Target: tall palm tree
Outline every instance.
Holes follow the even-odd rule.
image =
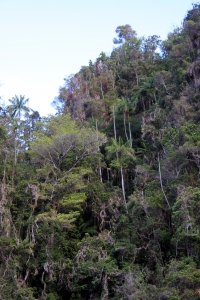
[[[128,137],[126,127],[126,119],[128,108],[128,102],[126,98],[125,97],[121,97],[123,98],[117,100],[117,107],[118,111],[122,112],[123,114],[124,126],[124,130],[126,138],[127,141],[128,139]]]
[[[16,94],[13,98],[8,100],[11,104],[12,105],[8,105],[8,110],[13,120],[12,124],[13,124],[14,141],[14,164],[16,167],[17,160],[17,156],[18,150],[17,152],[17,147],[19,143],[19,137],[20,133],[19,132],[20,124],[22,113],[28,112],[29,110],[29,109],[26,105],[26,103],[30,100],[28,99],[29,98],[25,99],[25,96],[20,95],[19,98]]]
[[[107,154],[108,159],[111,158],[116,152],[116,155],[117,159],[113,159],[111,162],[111,165],[119,169],[120,170],[121,178],[122,195],[123,195],[124,204],[126,208],[126,212],[128,213],[126,198],[125,192],[124,173],[124,169],[126,168],[128,161],[132,160],[132,161],[136,160],[135,154],[134,150],[130,147],[130,144],[128,140],[126,143],[123,142],[121,138],[120,137],[118,141],[113,138],[111,138],[111,145],[106,147],[106,148],[108,155]]]
[[[129,116],[130,112],[134,109],[134,103],[133,99],[125,98],[126,97],[122,97],[118,99],[116,105],[118,111],[123,113],[124,126],[124,130],[125,136],[127,141],[130,140],[130,147],[132,147],[132,139],[131,126]],[[129,135],[129,139],[128,136],[126,126],[127,120],[128,118]]]
[[[20,121],[21,119],[22,113],[28,112],[29,110],[29,109],[26,105],[26,104],[29,100],[29,98],[25,99],[25,96],[20,95],[19,98],[16,94],[15,96],[11,98],[13,99],[9,99],[9,102],[12,104],[8,106],[8,107],[11,112],[11,117],[13,118],[17,117]]]

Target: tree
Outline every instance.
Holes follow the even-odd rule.
[[[134,150],[130,147],[130,143],[128,140],[125,144],[120,137],[118,141],[113,138],[111,138],[111,145],[106,147],[107,153],[107,157],[110,158],[114,155],[112,154],[116,154],[116,159],[111,160],[111,166],[115,167],[119,169],[120,169],[121,179],[121,183],[123,198],[127,213],[128,213],[126,197],[125,192],[124,173],[123,171],[127,166],[128,161],[132,160],[133,161],[136,159]]]
[[[25,99],[25,96],[20,95],[19,98],[16,94],[13,98],[8,101],[12,104],[7,107],[7,108],[13,120],[12,119],[13,130],[15,138],[14,144],[14,165],[16,165],[17,161],[17,144],[19,144],[20,136],[20,125],[22,114],[26,112],[29,112],[30,110],[26,105],[26,103],[30,100],[28,99],[29,98]]]
[[[133,104],[131,100],[127,98],[123,97],[122,98],[117,100],[117,108],[119,111],[123,113],[124,129],[125,136],[127,141],[130,140],[130,147],[132,147],[132,138],[131,127],[129,118],[129,114],[134,105]],[[127,134],[126,125],[127,119],[128,117],[129,133],[129,139]]]
[[[130,25],[126,24],[126,25],[119,26],[117,27],[115,32],[117,33],[118,37],[118,39],[116,38],[113,39],[114,44],[121,44],[127,41],[129,41],[134,37],[136,36],[136,31],[134,31]]]
[[[15,96],[11,98],[13,99],[9,99],[9,102],[12,104],[8,106],[9,111],[10,110],[12,118],[17,117],[20,121],[21,119],[22,114],[29,111],[29,109],[26,105],[29,100],[29,98],[25,99],[25,94],[24,96],[20,95],[19,98],[16,94]]]
[[[80,213],[81,208],[80,205],[85,199],[84,188],[84,177],[88,177],[93,171],[91,166],[99,163],[99,147],[107,141],[105,136],[96,131],[82,128],[81,130],[77,127],[74,121],[72,121],[69,115],[61,115],[56,117],[52,117],[46,120],[46,123],[41,124],[43,128],[39,132],[35,132],[35,138],[30,145],[32,157],[38,167],[37,170],[38,177],[41,183],[43,197],[49,202],[49,209],[46,213],[42,213],[38,218],[42,220],[48,220],[52,218],[52,213],[54,214],[55,220],[61,223],[65,227],[70,228],[72,223]],[[60,214],[56,214],[58,210]]]

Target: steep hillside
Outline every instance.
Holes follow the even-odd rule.
[[[28,110],[25,98],[15,96],[8,107],[2,107],[0,117],[0,181],[0,299],[60,300],[65,299],[122,299],[151,300],[200,299],[200,123],[200,4],[194,4],[192,10],[188,11],[181,28],[176,28],[168,36],[167,40],[163,41],[156,35],[146,38],[139,38],[130,25],[117,26],[116,35],[113,41],[116,46],[109,57],[103,51],[95,62],[90,61],[89,65],[81,67],[79,72],[66,78],[64,86],[60,88],[59,97],[53,102],[57,108],[57,115],[46,118],[40,118],[39,113]]]

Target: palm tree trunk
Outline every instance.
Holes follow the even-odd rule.
[[[17,142],[16,137],[15,135],[14,146],[14,166],[16,166],[17,160]]]
[[[115,140],[117,140],[116,129],[115,117],[115,113],[114,106],[113,104],[113,120],[114,132],[114,136]]]
[[[115,141],[117,141],[116,128],[115,115],[114,104],[113,107],[113,119],[114,133],[114,137]],[[116,157],[118,161],[118,153],[116,150]]]
[[[124,130],[127,141],[128,141],[128,137],[126,127],[126,112],[123,113],[124,121]]]
[[[161,170],[160,165],[159,152],[158,155],[158,162],[159,172],[160,184],[163,195],[166,201],[169,208],[170,208],[170,205],[166,195],[163,188],[162,179]]]
[[[122,165],[120,169],[121,173],[121,179],[122,191],[124,203],[126,210],[127,215],[128,213],[127,205],[125,193],[124,181],[123,170]]]
[[[129,122],[129,130],[130,142],[130,146],[132,149],[132,135],[131,131],[130,120]]]

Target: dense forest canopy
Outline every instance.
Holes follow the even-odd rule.
[[[82,66],[79,72],[66,78],[54,103],[57,112],[55,116],[41,118],[38,112],[27,107],[28,99],[24,96],[15,96],[9,100],[9,106],[0,108],[0,299],[9,300],[27,299],[31,300],[92,299],[179,300],[200,299],[200,4],[193,4],[193,8],[185,16],[182,27],[174,29],[163,42],[158,36],[140,37],[128,24],[117,27],[114,39],[115,48],[109,56],[102,51],[95,62],[90,61],[88,66]]]

